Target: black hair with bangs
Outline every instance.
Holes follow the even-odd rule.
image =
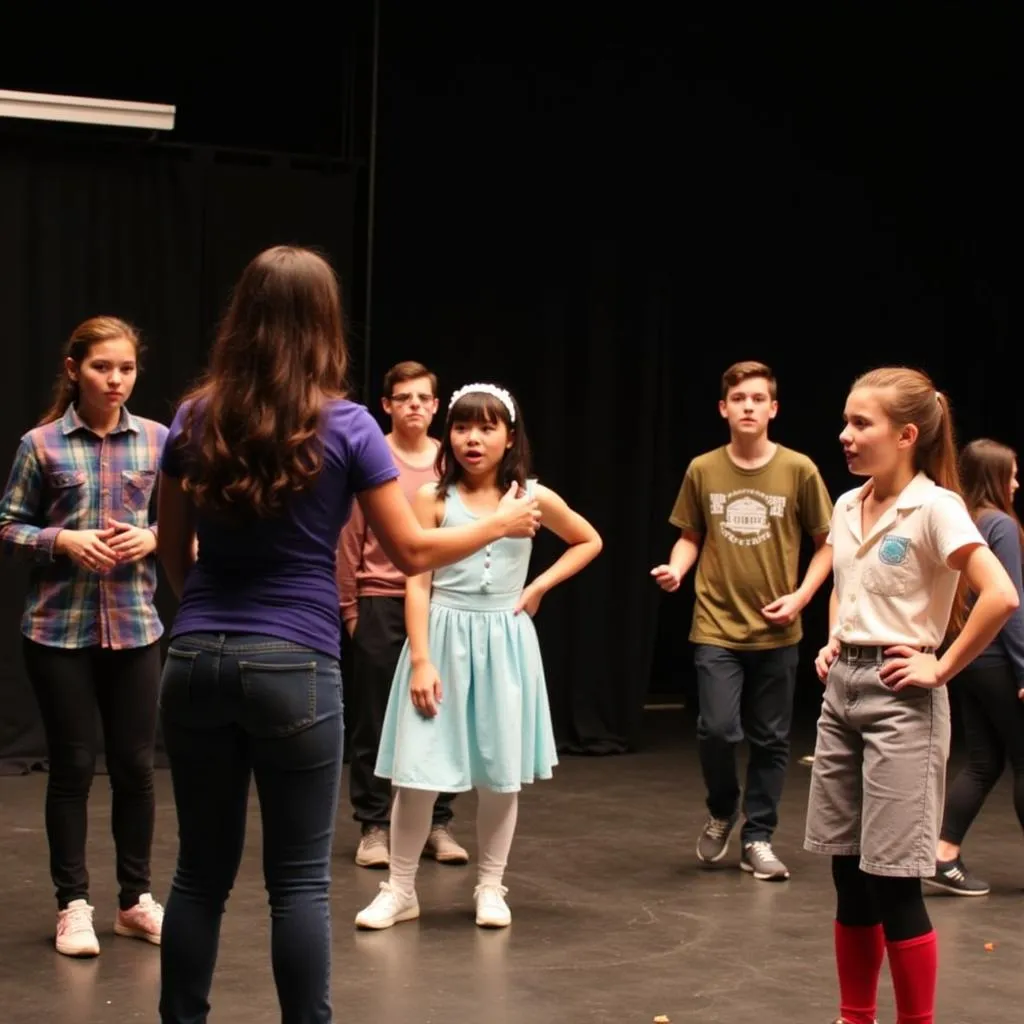
[[[498,398],[486,392],[470,391],[459,398],[448,411],[436,462],[436,470],[438,474],[437,494],[442,497],[461,479],[463,471],[455,456],[451,440],[451,429],[456,424],[505,424],[511,443],[498,467],[497,486],[502,492],[507,491],[515,482],[524,490],[531,470],[531,455],[521,410],[514,397],[510,396],[515,412],[514,424],[505,404]]]

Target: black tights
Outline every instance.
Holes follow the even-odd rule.
[[[908,877],[885,877],[867,874],[860,869],[858,856],[833,856],[832,861],[832,873],[837,895],[836,920],[842,925],[850,927],[873,927],[881,922],[887,943],[902,942],[930,933],[932,927],[924,902],[920,879]]]

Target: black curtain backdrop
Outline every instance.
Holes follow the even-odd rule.
[[[382,20],[382,74],[373,381],[398,358],[421,358],[439,372],[444,396],[471,379],[493,379],[510,386],[522,403],[541,478],[596,524],[607,544],[598,562],[546,599],[538,618],[558,737],[564,750],[603,754],[636,746],[644,700],[691,691],[690,585],[671,598],[656,593],[648,574],[675,540],[666,518],[690,457],[727,439],[717,412],[720,373],[735,359],[759,358],[775,366],[782,389],[775,438],[815,457],[834,497],[852,485],[836,443],[847,387],[858,372],[883,362],[920,365],[951,393],[965,439],[986,431],[1016,444],[1022,423],[1019,404],[991,400],[1002,391],[1009,348],[1009,34],[998,18],[953,6],[881,15],[822,7],[800,14],[657,16],[639,7],[575,18],[493,25],[485,9],[451,19],[431,8],[392,7]],[[821,694],[810,663],[825,634],[826,593],[807,612],[800,701],[803,713],[813,715]],[[558,548],[543,542],[537,558],[546,563]]]
[[[0,255],[0,309],[4,310],[5,396],[0,417],[5,481],[19,436],[43,413],[70,329],[88,316],[110,312],[139,326],[146,346],[142,373],[129,407],[136,413],[169,423],[176,399],[204,365],[212,334],[235,279],[250,258],[268,245],[287,242],[316,246],[328,256],[345,279],[351,277],[355,175],[341,167],[322,165],[298,169],[285,160],[74,139],[67,141],[18,132],[0,136],[0,223],[3,227]],[[0,767],[20,771],[46,754],[35,702],[23,670],[18,631],[28,567],[6,558],[0,572]],[[165,624],[172,622],[175,605],[169,588],[162,582],[157,598]]]
[[[1016,446],[1024,413],[1008,391],[1012,200],[1009,13],[949,5],[869,11],[826,4],[796,12],[589,10],[585,19],[526,4],[497,26],[489,9],[382,3],[380,101],[371,380],[400,358],[419,358],[439,372],[444,397],[471,379],[508,384],[522,402],[540,477],[595,523],[607,543],[599,561],[545,600],[538,618],[559,745],[564,752],[616,753],[638,746],[645,700],[689,693],[689,586],[673,597],[660,596],[647,575],[675,539],[666,518],[688,459],[726,439],[716,408],[721,370],[738,358],[761,358],[775,366],[782,390],[774,437],[815,457],[834,496],[851,486],[836,444],[848,382],[869,366],[898,362],[922,366],[951,394],[964,440],[986,433]],[[164,417],[206,349],[227,285],[260,246],[290,239],[328,248],[358,302],[366,268],[347,228],[366,219],[365,189],[319,171],[203,162],[197,157],[9,147],[0,152],[1,301],[6,314],[9,394],[2,420],[10,451],[42,406],[60,345],[73,323],[105,306],[137,320],[150,341],[149,367],[133,405],[140,413]],[[16,647],[21,596],[16,571],[7,563],[0,617],[0,756],[36,755],[41,749]],[[265,92],[289,82],[306,126],[329,125],[338,94],[335,66],[306,58],[299,90],[294,75],[260,76]],[[825,631],[825,594],[807,611],[800,703],[809,716],[821,696],[809,663]],[[197,113],[206,85],[183,92],[182,121],[208,141],[224,137]],[[538,565],[555,557],[559,546],[548,536],[537,547]],[[244,144],[256,145],[260,119],[250,107]],[[149,96],[174,101],[173,92],[150,82]],[[226,94],[240,98],[237,58]],[[309,152],[331,147],[326,127]],[[209,102],[223,119],[231,106]]]

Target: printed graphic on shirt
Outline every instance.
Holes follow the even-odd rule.
[[[882,538],[878,549],[879,559],[883,564],[894,566],[899,565],[906,561],[910,546],[910,538],[889,534]]]
[[[745,488],[727,493],[710,493],[709,498],[709,513],[713,520],[718,519],[718,526],[723,537],[731,543],[740,546],[756,546],[770,539],[772,534],[772,519],[781,519],[785,513],[787,498],[783,495],[772,495],[756,489]]]

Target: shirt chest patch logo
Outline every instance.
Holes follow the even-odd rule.
[[[786,510],[786,496],[770,495],[755,489],[742,489],[726,493],[710,493],[709,510],[711,517],[717,519],[720,531],[725,539],[737,546],[756,546],[770,539],[772,535],[772,520],[783,518]]]
[[[882,538],[879,547],[878,557],[882,564],[893,566],[902,564],[906,562],[910,547],[910,538],[889,534]]]

